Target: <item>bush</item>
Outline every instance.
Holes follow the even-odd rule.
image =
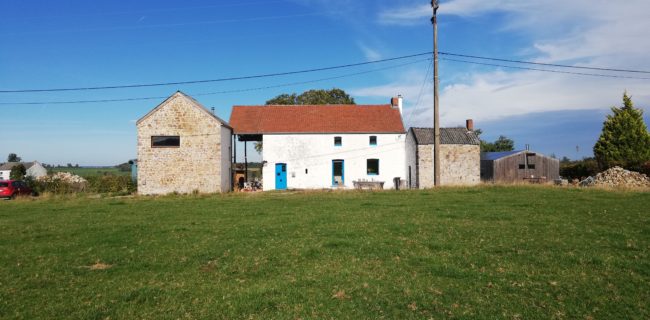
[[[49,176],[45,179],[37,179],[32,182],[32,188],[36,193],[41,194],[45,193],[60,194],[69,194],[83,192],[86,190],[87,182],[72,182],[57,178],[55,177]]]
[[[136,186],[133,182],[130,176],[105,175],[101,176],[87,177],[88,183],[87,190],[85,191],[92,193],[125,193],[129,194],[136,191]]]
[[[23,180],[26,174],[26,170],[25,166],[21,163],[21,164],[16,165],[11,169],[10,174],[10,179],[17,180]]]
[[[64,172],[60,172],[53,175],[46,176],[31,182],[32,189],[39,193],[66,194],[86,192],[87,193],[112,193],[129,194],[135,192],[136,186],[132,181],[130,176],[121,176],[111,175],[95,176],[84,178]]]
[[[642,164],[640,169],[639,172],[647,175],[650,176],[650,161],[648,161],[643,164]]]
[[[570,179],[583,179],[587,177],[596,175],[599,171],[598,164],[594,158],[588,158],[576,161],[568,162],[562,162],[560,166],[560,174],[563,178]]]

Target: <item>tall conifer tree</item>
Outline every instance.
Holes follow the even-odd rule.
[[[621,166],[627,169],[638,171],[644,163],[650,160],[650,134],[643,119],[643,110],[633,107],[633,102],[626,92],[623,96],[623,106],[619,108],[615,107],[611,108],[613,114],[607,116],[599,139],[595,145],[593,150],[596,158],[601,169],[606,169],[615,166]]]

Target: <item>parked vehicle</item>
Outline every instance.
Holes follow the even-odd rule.
[[[0,198],[6,198],[13,199],[17,196],[22,195],[33,195],[33,190],[26,185],[23,181],[15,180],[5,180],[0,182]]]

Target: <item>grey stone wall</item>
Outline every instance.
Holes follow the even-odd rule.
[[[138,135],[138,193],[146,195],[156,194],[181,193],[189,193],[197,191],[201,193],[213,193],[222,191],[222,174],[230,174],[222,171],[222,146],[221,131],[222,124],[203,109],[181,93],[176,93],[152,112],[139,121],[137,125]],[[151,147],[151,136],[180,136],[180,147]],[[227,147],[223,152],[228,152]]]
[[[418,145],[417,149],[418,155],[418,160],[417,158],[418,166],[418,184],[419,188],[429,188],[434,187],[434,175],[433,152],[433,145]]]
[[[474,185],[480,183],[480,147],[477,145],[441,145],[441,185]],[[429,188],[434,187],[433,152],[433,145],[418,145],[418,180],[420,188]]]

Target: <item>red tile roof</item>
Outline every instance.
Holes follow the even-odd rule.
[[[399,110],[388,105],[273,105],[269,106],[233,106],[230,121],[235,134],[299,133],[405,133],[404,128]]]

